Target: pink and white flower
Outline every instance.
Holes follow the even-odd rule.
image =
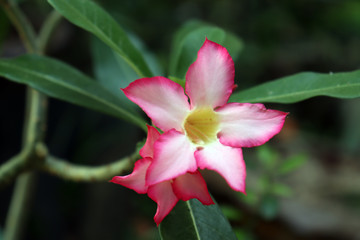
[[[245,183],[246,171],[241,148],[258,146],[266,142],[281,130],[287,113],[279,111],[266,109],[262,104],[236,103],[226,103],[234,88],[234,63],[226,49],[220,45],[206,39],[198,54],[197,60],[190,66],[186,75],[185,94],[183,88],[178,84],[164,77],[141,78],[135,81],[123,90],[125,94],[130,100],[139,105],[152,120],[154,124],[164,132],[154,144],[154,151],[153,160],[149,164],[145,180],[148,186],[171,180],[190,172],[196,173],[198,168],[214,170],[224,177],[228,184],[236,191],[245,192]]]
[[[137,161],[135,164],[133,172],[129,175],[125,176],[115,176],[110,182],[116,183],[134,190],[135,191],[140,194],[148,194],[149,197],[157,203],[158,207],[154,219],[158,226],[161,221],[162,221],[173,208],[179,200],[186,201],[195,198],[197,199],[205,205],[215,204],[210,196],[205,182],[198,170],[192,173],[186,173],[176,177],[176,178],[151,185],[147,185],[145,180],[148,169],[152,161],[153,155],[153,145],[159,139],[160,134],[154,127],[148,126],[148,134],[146,142],[143,148],[140,151],[140,155],[144,158]]]

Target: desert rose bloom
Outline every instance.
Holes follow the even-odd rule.
[[[161,182],[148,186],[145,181],[146,173],[152,161],[153,155],[153,143],[159,138],[160,134],[154,127],[148,126],[148,134],[146,142],[144,146],[140,151],[140,155],[144,158],[137,161],[135,164],[133,172],[129,175],[125,176],[115,176],[110,182],[116,183],[134,190],[139,194],[143,194],[147,193],[149,197],[158,204],[157,211],[154,219],[157,225],[163,220],[176,204],[180,200],[186,201],[195,198],[197,199],[205,205],[215,204],[214,203],[208,192],[206,184],[201,174],[197,171],[193,173],[186,173],[175,178],[174,179]]]
[[[230,187],[237,191],[245,192],[245,183],[246,171],[241,148],[258,146],[266,142],[281,130],[287,113],[267,109],[261,104],[237,103],[226,103],[234,88],[234,64],[232,58],[224,47],[206,39],[198,54],[197,60],[190,66],[186,75],[185,94],[183,88],[178,84],[164,77],[141,78],[135,81],[123,90],[125,94],[130,100],[139,105],[152,120],[154,124],[164,132],[154,144],[154,156],[147,173],[146,180],[147,184],[151,185],[175,178],[189,172],[196,172],[198,168],[214,170],[224,177]]]

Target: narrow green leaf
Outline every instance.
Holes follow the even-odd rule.
[[[327,96],[339,98],[351,98],[360,97],[360,70],[357,71],[340,73],[331,73],[327,74],[308,72],[300,73],[262,84],[246,90],[235,93],[230,98],[230,102],[266,102],[289,103],[293,103],[317,96]]]
[[[145,43],[140,37],[135,34],[131,32],[127,32],[130,40],[137,49],[141,52],[144,59],[151,72],[155,76],[160,76],[164,75],[164,70],[163,66],[159,63],[159,60],[155,54],[147,49]],[[118,60],[120,57],[118,53],[117,55]]]
[[[193,199],[185,202],[179,201],[175,207],[160,225],[159,231],[163,240],[169,240],[167,239],[176,240],[188,239],[215,240],[220,239],[224,240],[231,239],[237,239],[229,223],[222,213],[217,204],[208,206],[204,206],[197,199]]]
[[[51,58],[47,57],[31,55],[26,55],[12,59],[0,59],[0,75],[10,80],[20,83],[26,84],[48,95],[62,100],[98,111],[126,120],[139,126],[146,130],[145,121],[135,112],[123,105],[121,100],[98,83],[70,66]]]
[[[126,33],[110,15],[96,4],[90,0],[48,0],[51,5],[72,23],[90,32],[95,35],[119,54],[134,70],[140,77],[151,77],[152,73],[141,54],[134,46],[129,39]]]
[[[188,68],[195,60],[197,56],[197,53],[201,46],[204,42],[206,37],[211,40],[220,44],[227,48],[231,56],[235,59],[239,54],[242,49],[243,45],[241,40],[234,35],[220,28],[203,22],[197,21],[190,21],[178,30],[174,38],[172,45],[172,49],[170,57],[169,70],[169,75],[180,79],[184,79],[186,72]]]

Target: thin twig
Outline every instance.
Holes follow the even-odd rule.
[[[51,156],[47,157],[44,163],[41,167],[41,169],[59,177],[68,180],[80,182],[97,182],[106,181],[110,180],[113,176],[121,175],[131,169],[134,163],[139,157],[138,152],[132,155],[124,158],[112,163],[100,166],[87,166],[83,165],[73,164],[64,160]]]
[[[2,165],[0,167],[0,188],[10,183],[21,173],[35,169],[39,169],[64,179],[79,182],[95,182],[108,181],[114,176],[123,174],[131,169],[135,161],[140,157],[137,151],[131,155],[111,163],[100,166],[89,166],[70,163],[66,160],[55,157],[47,154],[47,148],[42,144],[37,144],[34,152],[30,151],[29,148],[24,148],[24,151],[10,159]]]
[[[7,217],[5,226],[4,239],[9,240],[17,240],[22,239],[23,234],[25,229],[24,229],[27,219],[28,213],[31,208],[30,206],[32,201],[34,189],[36,173],[32,172],[28,172],[19,176],[17,179],[14,190],[8,216]]]
[[[55,28],[59,23],[62,18],[62,15],[58,12],[55,10],[53,10],[48,16],[45,21],[39,33],[37,40],[39,51],[42,54],[44,54],[46,50],[48,44],[53,32],[54,32]]]
[[[14,1],[8,2],[1,0],[0,4],[3,8],[5,12],[17,30],[23,43],[24,43],[25,47],[29,53],[35,53],[37,49],[36,41],[35,32],[32,26],[29,21]]]
[[[0,170],[2,170],[7,181],[25,170],[29,169],[40,160],[45,158],[37,154],[37,145],[42,143],[44,137],[46,124],[47,100],[46,96],[28,86],[27,91],[26,111],[25,116],[23,138],[23,149],[21,153],[10,161],[5,163]],[[35,173],[32,172],[28,173],[23,173],[17,180],[7,216],[5,226],[4,236],[6,240],[16,240],[21,239],[28,216],[27,212],[33,192],[32,187],[35,183],[34,179]],[[37,45],[35,32],[30,22],[18,6],[16,1],[9,1],[8,3],[0,1],[1,6],[3,6],[5,12],[17,30],[24,45],[28,53],[32,53],[41,54]]]
[[[28,167],[26,164],[26,159],[29,153],[26,149],[25,151],[23,151],[19,154],[13,157],[0,166],[0,187],[2,187],[10,183],[21,173],[25,171]]]

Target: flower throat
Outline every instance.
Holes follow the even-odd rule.
[[[196,144],[201,145],[209,143],[217,139],[216,135],[218,130],[219,122],[217,114],[210,108],[197,108],[191,111],[185,120],[184,127],[186,134],[191,141]]]

